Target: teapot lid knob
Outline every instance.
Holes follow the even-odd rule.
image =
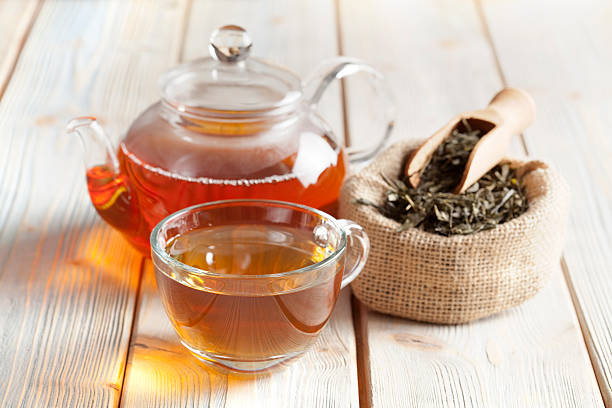
[[[252,40],[244,28],[236,25],[226,25],[215,30],[210,37],[209,50],[213,58],[223,62],[227,62],[232,63],[244,60],[248,57],[252,44]]]

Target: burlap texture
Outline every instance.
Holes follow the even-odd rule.
[[[520,304],[537,293],[548,280],[553,270],[558,266],[563,244],[568,214],[569,192],[567,185],[555,171],[542,162],[510,160],[524,178],[526,192],[530,207],[523,215],[496,228],[471,235],[446,237],[414,229],[398,232],[399,223],[385,217],[369,206],[353,204],[352,199],[363,198],[380,204],[388,187],[381,180],[381,173],[396,178],[400,173],[406,154],[419,144],[415,142],[400,142],[387,150],[366,168],[348,179],[342,189],[340,201],[340,216],[354,221],[364,228],[371,240],[371,251],[365,268],[352,285],[355,296],[372,309],[381,312],[421,321],[450,324],[467,322],[487,316]]]

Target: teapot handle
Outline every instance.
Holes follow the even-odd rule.
[[[382,136],[374,143],[370,146],[358,149],[353,147],[346,148],[351,163],[355,163],[367,160],[375,156],[382,149],[389,138],[394,126],[395,116],[395,107],[393,99],[382,74],[369,65],[358,59],[346,57],[337,57],[324,61],[315,71],[315,72],[306,83],[307,97],[312,108],[316,108],[323,94],[331,83],[336,79],[340,79],[358,73],[363,72],[369,74],[369,81],[373,86],[380,100],[380,108],[382,109],[384,126]]]

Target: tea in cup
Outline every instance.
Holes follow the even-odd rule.
[[[169,216],[157,225],[151,235],[152,257],[161,298],[167,314],[183,345],[198,359],[238,371],[255,371],[265,369],[304,352],[314,341],[331,316],[340,290],[357,276],[365,263],[369,249],[369,241],[364,231],[356,224],[346,220],[337,220],[325,213],[309,207],[286,202],[262,200],[226,200],[190,207]]]

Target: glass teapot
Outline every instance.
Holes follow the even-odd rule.
[[[213,33],[209,44],[210,56],[181,65],[160,77],[161,99],[143,112],[133,123],[116,150],[94,117],[77,117],[68,124],[67,132],[79,134],[84,146],[87,186],[91,200],[100,216],[113,227],[120,231],[135,248],[148,255],[150,232],[158,222],[170,214],[191,205],[222,199],[243,198],[274,199],[300,203],[330,211],[336,202],[347,170],[347,159],[353,162],[373,157],[382,147],[393,129],[393,106],[381,74],[358,60],[340,57],[325,62],[305,84],[292,72],[249,56],[252,43],[245,30],[237,26],[224,26]],[[332,80],[365,71],[381,98],[385,124],[381,137],[371,148],[358,151],[344,151],[328,126],[317,113],[317,103]]]

